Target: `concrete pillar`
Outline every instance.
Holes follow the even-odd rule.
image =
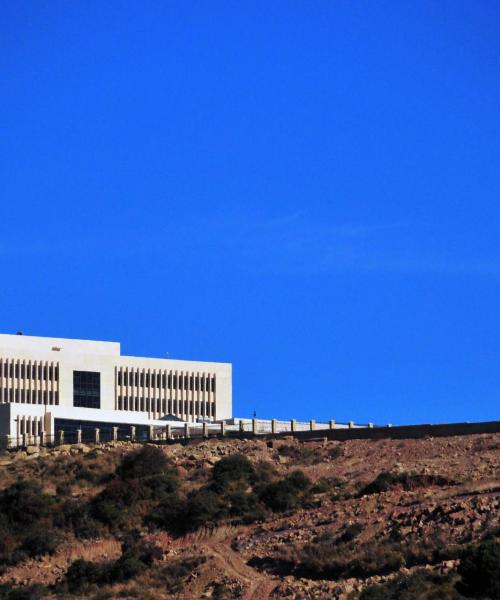
[[[310,430],[312,431],[316,429],[316,421],[313,419],[311,419],[310,422]]]
[[[330,420],[329,423],[329,428],[330,430],[334,430],[335,428],[335,420]]]
[[[353,421],[349,421],[348,425],[349,429],[355,428],[354,427],[354,423]]]
[[[224,421],[221,421],[220,426],[220,432],[221,436],[225,436],[226,431],[225,430],[225,425],[226,425]]]
[[[154,439],[154,427],[151,425],[149,425],[148,430],[148,440],[151,441]]]
[[[171,427],[170,423],[169,425],[168,423],[165,428],[165,433],[167,441],[168,440],[170,440],[172,436]]]
[[[189,439],[190,436],[189,425],[190,424],[186,423],[184,425],[184,437],[187,439]]]
[[[112,429],[112,439],[113,441],[117,441],[118,439],[118,428],[117,426],[113,426]]]
[[[28,443],[28,434],[24,433],[22,435],[22,445],[25,449],[27,447]]]
[[[131,430],[130,433],[131,441],[135,441],[136,439],[136,428],[135,426],[131,426],[130,429]]]
[[[297,428],[297,423],[296,419],[291,419],[290,425],[292,434],[293,433],[296,432]]]
[[[60,445],[64,444],[64,430],[60,430],[59,433],[59,443]]]
[[[272,419],[271,422],[271,430],[272,434],[276,434],[277,432],[277,421],[276,419]]]
[[[202,428],[202,432],[203,438],[208,438],[209,436],[208,425],[207,423],[203,423]]]
[[[252,421],[252,432],[255,436],[257,433],[257,419],[253,418]]]
[[[95,442],[96,444],[100,442],[100,430],[99,428],[95,428]]]
[[[45,446],[46,444],[46,438],[45,433],[44,431],[40,431],[39,436],[39,440],[40,446]]]
[[[82,431],[81,429],[77,429],[77,443],[80,444],[82,443]]]

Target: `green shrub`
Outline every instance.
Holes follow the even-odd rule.
[[[162,473],[144,478],[141,481],[145,495],[151,500],[161,502],[165,500],[178,490],[180,484],[177,470],[170,469]]]
[[[167,593],[172,594],[177,594],[182,591],[184,582],[185,580],[195,569],[206,561],[206,557],[198,556],[174,561],[170,563],[162,569],[162,580],[164,581]]]
[[[278,448],[278,455],[289,458],[292,462],[307,465],[316,464],[322,461],[322,452],[317,448],[301,444],[303,445],[283,445]]]
[[[251,462],[245,455],[239,454],[234,454],[221,460],[215,464],[212,474],[213,487],[218,491],[222,491],[230,487],[236,487],[250,485],[256,482],[256,472]]]
[[[170,463],[161,449],[155,446],[145,445],[139,450],[127,453],[123,458],[120,464],[116,470],[116,474],[121,478],[126,480],[133,479],[138,479],[159,474],[166,470],[170,467]]]
[[[261,499],[267,507],[276,512],[282,512],[292,510],[304,504],[311,486],[310,480],[300,471],[293,471],[290,475],[279,481],[268,484],[262,491],[261,495]]]
[[[29,480],[20,480],[1,492],[0,493],[0,564],[14,564],[26,558],[54,552],[58,542],[58,537],[54,528],[54,520],[58,514],[56,500],[45,494],[36,482]]]
[[[45,528],[40,525],[34,525],[25,532],[20,532],[22,536],[22,540],[21,549],[27,556],[32,557],[48,554],[52,554],[57,548],[59,541],[58,537],[54,530],[50,528]]]
[[[355,524],[348,525],[340,537],[338,541],[345,542],[349,542],[355,539],[363,530],[363,526],[359,523],[353,523]]]
[[[202,526],[211,527],[217,526],[221,518],[225,517],[227,508],[222,497],[218,494],[210,489],[203,488],[188,497],[185,509],[182,516],[182,526],[185,531],[194,531]]]
[[[106,531],[103,523],[95,518],[92,513],[92,505],[74,499],[70,499],[63,503],[57,518],[57,523],[59,527],[72,530],[76,537],[83,539],[96,539],[102,536]]]
[[[51,516],[53,506],[55,502],[53,498],[43,493],[41,488],[38,483],[30,480],[20,480],[5,490],[0,493],[0,510],[11,524],[21,527],[30,525],[34,522],[39,522]]]
[[[428,487],[434,485],[454,485],[455,482],[439,475],[433,475],[402,473],[381,472],[378,477],[359,491],[359,496],[382,493],[396,487],[401,487],[405,490],[408,491],[423,487]]]
[[[29,586],[15,587],[9,584],[0,584],[0,600],[40,600],[47,594],[47,590],[44,586],[37,584]]]
[[[381,585],[371,586],[362,591],[360,595],[360,600],[460,600],[461,596],[454,590],[453,581],[451,576],[443,576],[430,572],[422,571],[419,571],[407,577],[399,577],[385,584]]]
[[[65,584],[70,592],[80,592],[88,590],[96,585],[111,584],[128,580],[142,573],[152,565],[155,560],[161,558],[162,550],[148,542],[144,541],[136,532],[131,532],[126,536],[122,546],[122,556],[114,562],[100,563],[94,563],[80,559],[73,562],[66,573]]]
[[[146,518],[146,522],[154,525],[175,535],[183,534],[186,530],[185,525],[185,517],[186,505],[185,500],[180,497],[177,493],[173,493],[164,497],[162,501],[154,507]]]
[[[462,579],[457,588],[462,594],[468,597],[494,599],[500,598],[500,542],[494,539],[490,539],[478,545],[468,548],[462,556],[458,571]]]

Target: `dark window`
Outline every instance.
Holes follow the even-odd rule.
[[[100,408],[100,372],[77,371],[73,371],[73,395],[74,399],[73,403],[75,407]]]

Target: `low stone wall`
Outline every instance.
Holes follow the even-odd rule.
[[[500,433],[500,421],[489,421],[485,422],[440,424],[432,425],[430,424],[363,428],[304,431],[280,435],[294,435],[296,438],[305,440],[309,439],[326,438],[333,440],[344,441],[354,439],[404,439],[430,437],[443,437],[490,433]]]

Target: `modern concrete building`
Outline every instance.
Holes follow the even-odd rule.
[[[167,423],[217,421],[232,418],[232,366],[228,363],[203,362],[122,356],[119,343],[96,341],[0,334],[0,434],[18,437],[25,435],[55,437],[62,431],[70,436],[82,431],[99,429],[103,435],[112,431],[130,431],[140,437],[151,427],[164,428]]]

